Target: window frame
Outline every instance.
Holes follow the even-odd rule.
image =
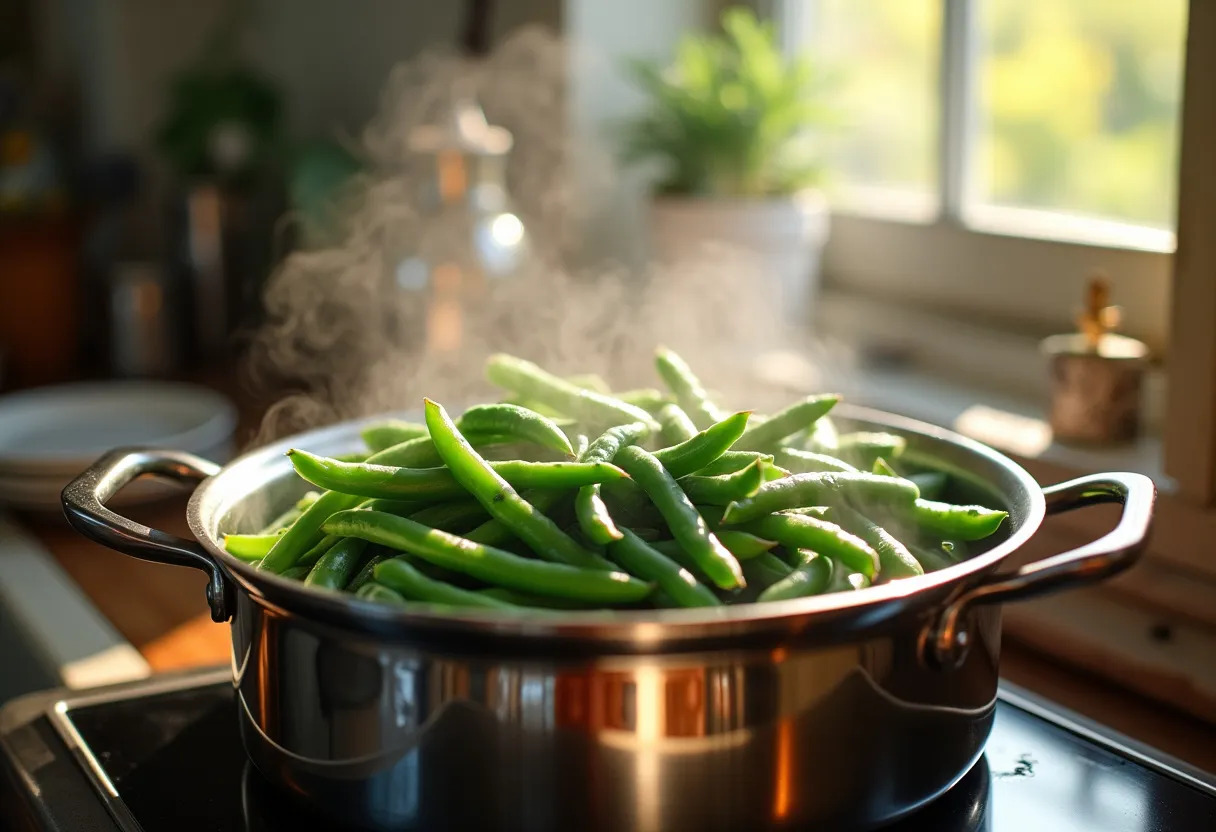
[[[1115,300],[1124,308],[1123,331],[1146,342],[1159,355],[1167,349],[1171,298],[1169,276],[1175,239],[1170,234],[1103,220],[1076,221],[1056,212],[969,206],[966,189],[976,123],[974,83],[978,44],[975,34],[975,0],[941,0],[943,9],[938,88],[940,96],[935,209],[929,217],[898,216],[855,205],[833,208],[833,228],[824,253],[823,273],[826,285],[901,302],[954,311],[1036,333],[1071,330],[1086,276],[1097,270],[1109,275]],[[788,51],[802,48],[814,0],[775,0],[772,9]]]

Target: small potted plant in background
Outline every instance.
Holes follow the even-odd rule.
[[[827,207],[818,189],[823,174],[822,133],[834,120],[825,99],[829,84],[807,56],[786,57],[779,48],[772,26],[758,21],[751,11],[737,6],[722,13],[722,35],[688,35],[679,43],[673,64],[666,68],[640,59],[627,65],[635,81],[650,101],[646,110],[624,128],[624,159],[659,163],[660,172],[651,203],[652,254],[660,262],[677,262],[701,255],[707,243],[725,244],[747,252],[755,259],[758,277],[772,282],[774,300],[794,323],[807,320],[818,283],[819,262],[828,227]]]

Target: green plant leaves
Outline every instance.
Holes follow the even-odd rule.
[[[835,120],[825,102],[824,76],[805,56],[788,60],[778,48],[772,25],[759,22],[750,10],[736,7],[723,12],[721,36],[685,36],[678,45],[672,66],[664,68],[652,62],[633,60],[626,67],[633,81],[651,99],[648,111],[625,126],[622,155],[629,161],[656,159],[663,163],[665,176],[659,185],[660,191],[696,195],[761,196],[790,193],[818,182],[823,168],[814,134]]]

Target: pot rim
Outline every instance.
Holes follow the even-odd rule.
[[[1026,510],[1015,531],[988,551],[938,571],[848,593],[835,593],[785,601],[705,608],[649,610],[536,611],[462,610],[435,607],[401,610],[341,593],[306,587],[301,582],[265,573],[227,553],[208,528],[219,519],[215,515],[232,503],[221,498],[232,484],[266,468],[290,448],[323,445],[358,436],[359,428],[385,418],[388,414],[353,420],[288,437],[239,456],[197,487],[189,502],[187,520],[193,534],[230,577],[259,602],[288,614],[304,614],[333,624],[400,636],[474,634],[508,637],[574,639],[616,643],[647,651],[674,642],[698,642],[777,632],[799,634],[814,626],[814,632],[867,629],[880,621],[939,604],[995,568],[1035,534],[1045,515],[1045,500],[1038,484],[1022,467],[994,449],[949,430],[869,408],[842,404],[833,412],[849,420],[952,443],[998,467],[1011,476],[1025,498]]]

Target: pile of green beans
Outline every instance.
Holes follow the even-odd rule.
[[[685,361],[667,348],[656,352],[656,371],[668,390],[641,389],[615,394],[599,376],[556,377],[529,361],[501,354],[489,358],[486,376],[503,390],[502,402],[475,405],[454,418],[438,403],[425,399],[423,421],[385,420],[362,430],[365,448],[336,459],[294,449],[288,453],[297,474],[313,488],[267,526],[224,536],[229,553],[257,568],[321,591],[350,593],[363,601],[407,608],[425,604],[454,608],[536,611],[710,606],[781,601],[834,592],[851,592],[949,567],[998,531],[1007,515],[995,507],[947,503],[952,478],[941,470],[906,470],[904,438],[883,432],[839,433],[829,415],[839,396],[811,395],[767,417],[721,409]]]

